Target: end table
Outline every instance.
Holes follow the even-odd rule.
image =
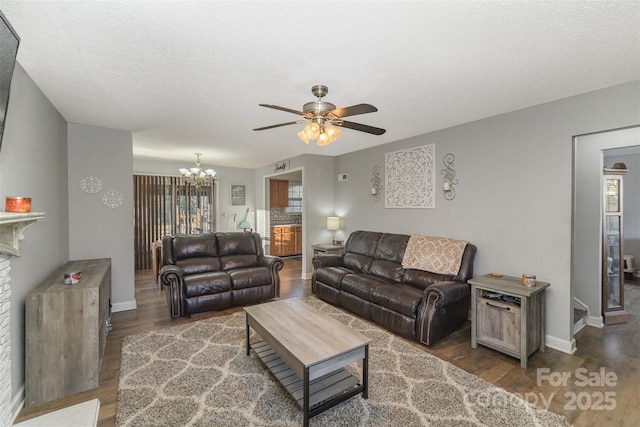
[[[321,244],[312,245],[314,255],[321,254],[335,254],[342,255],[344,247],[343,245]]]
[[[498,276],[486,275],[468,280],[471,287],[471,344],[472,348],[477,348],[478,343],[520,359],[522,368],[526,368],[528,356],[537,350],[544,351],[545,345],[545,329],[546,313],[545,290],[551,285],[545,282],[537,281],[534,286],[528,287],[523,285],[520,278],[507,276]]]

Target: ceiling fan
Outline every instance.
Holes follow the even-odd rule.
[[[312,140],[317,140],[317,144],[321,146],[329,144],[337,140],[341,133],[341,128],[347,128],[376,135],[383,135],[387,130],[371,126],[344,120],[345,117],[374,112],[378,111],[375,106],[368,104],[359,104],[337,109],[334,104],[321,100],[328,92],[327,86],[321,85],[314,85],[311,90],[312,94],[319,99],[304,104],[303,111],[299,111],[270,104],[258,104],[260,106],[297,114],[303,118],[299,120],[252,129],[258,131],[295,124],[308,123],[302,131],[298,132],[298,136],[307,144]]]

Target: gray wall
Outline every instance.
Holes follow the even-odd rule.
[[[631,83],[526,109],[462,125],[353,153],[336,158],[334,170],[349,173],[349,181],[335,184],[335,213],[345,217],[346,234],[358,229],[366,229],[411,234],[438,235],[468,240],[479,246],[474,273],[480,275],[495,272],[516,276],[529,272],[537,275],[538,279],[552,283],[547,293],[547,345],[568,352],[574,351],[575,343],[572,336],[571,251],[573,136],[597,131],[634,125],[640,121],[640,81]],[[384,153],[421,145],[436,143],[437,200],[435,209],[385,209],[383,200],[375,204],[369,194],[373,165],[380,165],[384,172]],[[456,188],[457,197],[450,202],[443,199],[440,171],[444,168],[443,156],[452,152],[456,157],[454,168],[460,181]]]
[[[28,196],[32,198],[32,211],[45,213],[45,217],[25,232],[25,238],[21,243],[22,256],[11,260],[11,338],[12,384],[0,384],[1,387],[11,387],[14,397],[24,384],[24,303],[26,295],[34,289],[57,268],[69,260],[69,241],[67,175],[67,123],[18,63],[12,81],[10,104],[8,108],[2,145],[0,152],[0,201],[4,205],[5,196]]]
[[[71,259],[111,258],[112,287],[111,298],[114,312],[136,308],[134,286],[133,218],[132,139],[131,133],[127,131],[75,124],[69,124],[68,149],[69,168],[68,179],[69,203],[69,255]],[[103,188],[101,192],[94,194],[81,191],[80,180],[87,176],[98,176],[103,182]],[[102,202],[103,195],[109,191],[117,191],[122,195],[123,203],[119,208],[108,208]]]

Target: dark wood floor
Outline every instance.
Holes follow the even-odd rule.
[[[470,347],[470,327],[469,323],[446,339],[430,348],[415,344],[414,345],[490,382],[520,396],[533,403],[565,416],[574,426],[638,426],[640,420],[640,311],[634,310],[627,324],[608,326],[602,329],[586,327],[576,335],[578,349],[573,356],[547,348],[545,352],[537,352],[530,357],[527,370],[520,368],[519,360],[481,346],[475,350]],[[57,400],[41,406],[22,409],[16,421],[23,421],[54,410],[95,398],[100,398],[99,427],[114,426],[122,340],[125,336],[168,327],[209,317],[229,314],[242,309],[238,308],[189,319],[171,319],[162,293],[154,282],[150,270],[136,273],[136,292],[137,310],[116,313],[112,315],[113,330],[108,339],[99,388]],[[301,279],[301,259],[292,258],[285,261],[285,267],[281,273],[282,283],[281,298],[310,296],[310,281]],[[595,385],[602,369],[617,376],[616,385],[610,377],[608,384]],[[627,297],[628,303],[640,305],[640,286]],[[544,378],[556,379],[570,375],[566,381],[550,382]],[[588,384],[583,385],[583,377],[592,378]]]

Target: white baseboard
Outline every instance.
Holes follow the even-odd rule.
[[[137,309],[137,306],[135,298],[134,300],[122,302],[120,303],[113,303],[112,306],[111,311],[114,312],[118,312]]]
[[[591,326],[599,328],[603,328],[604,326],[603,320],[602,317],[598,316],[587,316],[586,319],[586,325]]]
[[[19,413],[24,406],[25,400],[25,389],[23,384],[16,393],[13,397],[12,402],[12,421],[10,425],[14,425],[13,424]]]
[[[576,342],[573,338],[569,341],[563,340],[546,334],[545,341],[545,346],[569,354],[573,354],[576,350]]]
[[[585,319],[585,317],[584,317],[580,319],[575,323],[574,322],[573,333],[574,335],[582,329],[587,325]]]
[[[302,275],[302,279],[311,279],[313,273],[307,273]]]

